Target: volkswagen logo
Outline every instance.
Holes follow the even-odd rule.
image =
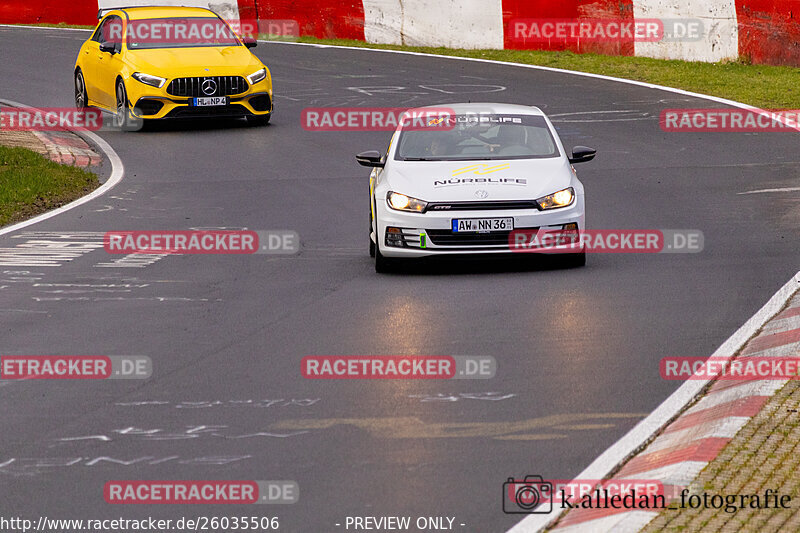
[[[480,199],[484,199],[488,197],[488,192],[485,190],[478,190],[475,192],[475,196]]]
[[[205,79],[201,85],[201,90],[205,95],[210,96],[216,93],[217,89],[217,83],[212,79]]]

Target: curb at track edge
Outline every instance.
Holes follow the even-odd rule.
[[[99,148],[111,162],[112,170],[110,177],[98,188],[86,195],[58,208],[36,216],[24,221],[0,228],[0,236],[8,234],[49,219],[80,206],[105,194],[121,182],[124,176],[124,166],[121,159],[109,143],[93,132],[89,131],[80,131],[68,130]],[[10,100],[0,99],[0,104],[12,107],[30,107]]]

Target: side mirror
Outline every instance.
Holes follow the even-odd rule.
[[[256,39],[255,38],[251,36],[247,36],[242,39],[243,43],[248,49],[253,48],[255,48],[258,44]]]
[[[116,53],[116,45],[113,43],[101,43],[98,49],[102,52],[106,52],[112,54],[112,55]]]
[[[582,146],[575,146],[572,151],[572,156],[568,158],[571,164],[586,162],[590,161],[594,158],[596,154],[596,150],[588,147]]]
[[[383,168],[385,164],[382,159],[382,154],[374,149],[370,151],[362,152],[356,156],[356,160],[360,165],[368,167],[372,167]]]

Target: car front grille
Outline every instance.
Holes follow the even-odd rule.
[[[521,209],[533,209],[540,210],[539,204],[533,200],[514,200],[510,201],[477,201],[453,202],[429,203],[425,212],[459,211],[472,210],[498,210]]]
[[[206,107],[184,106],[177,106],[163,118],[171,118],[216,117],[222,118],[229,117],[243,117],[251,114],[248,110],[241,105],[235,104],[225,106],[212,106]]]
[[[501,251],[510,248],[510,237],[513,231],[498,231],[482,233],[473,233],[455,232],[445,229],[429,229],[423,230],[407,228],[399,228],[399,231],[387,231],[385,237],[386,246],[406,248],[427,248],[422,243],[421,232],[426,235],[427,242],[437,247],[448,247],[452,249],[461,249],[465,250],[476,249],[497,249]],[[518,228],[527,232],[536,232],[539,228]]]
[[[437,246],[504,246],[508,247],[509,241],[510,231],[498,231],[482,233],[473,233],[453,232],[450,230],[427,230],[427,235],[431,242]]]
[[[167,93],[173,96],[182,97],[202,97],[225,96],[235,95],[243,93],[248,89],[248,85],[245,79],[240,76],[211,76],[207,77],[199,77],[177,78],[171,81],[167,89]],[[207,83],[206,88],[211,87],[215,87],[214,92],[204,92],[204,84],[207,81],[214,83]]]

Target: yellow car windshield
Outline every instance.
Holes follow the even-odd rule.
[[[218,18],[204,17],[197,18],[170,18],[131,20],[128,24],[125,36],[129,50],[169,48],[196,47],[237,46],[241,43],[225,22]]]

